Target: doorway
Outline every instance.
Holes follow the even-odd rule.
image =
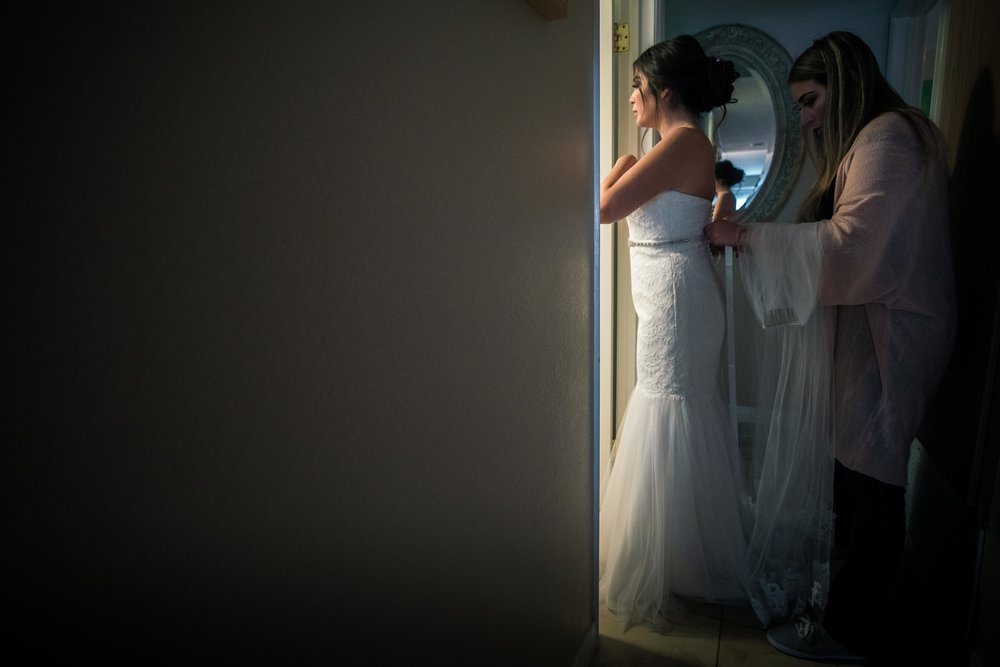
[[[621,221],[600,226],[599,279],[600,344],[599,349],[599,503],[602,498],[619,425],[636,379],[635,348],[637,321],[631,298],[629,257],[626,223]],[[632,64],[641,52],[660,39],[657,16],[663,0],[602,0],[600,8],[600,32],[602,36],[599,52],[600,100],[600,180],[621,154],[630,153],[638,156],[652,147],[654,132],[643,132],[634,124],[628,101],[631,92]]]

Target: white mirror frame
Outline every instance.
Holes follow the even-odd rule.
[[[786,50],[770,36],[755,28],[734,23],[709,28],[695,35],[707,54],[720,58],[740,60],[759,73],[770,95],[775,119],[775,148],[771,164],[757,192],[750,201],[737,211],[736,218],[739,222],[773,221],[786,202],[802,164],[804,150],[797,114],[791,103],[787,83],[792,61]]]

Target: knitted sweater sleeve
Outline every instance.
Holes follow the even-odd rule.
[[[841,163],[837,177],[833,218],[820,226],[822,241],[822,267],[819,288],[819,302],[826,305],[850,305],[880,303],[889,307],[921,310],[920,299],[914,299],[909,292],[915,274],[923,268],[917,265],[928,240],[925,221],[944,207],[941,178],[934,178],[928,171],[936,166],[935,157],[929,159],[920,138],[904,117],[897,113],[887,113],[871,121],[861,132]]]

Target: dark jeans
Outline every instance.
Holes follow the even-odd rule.
[[[905,538],[905,488],[885,483],[845,467],[837,461],[834,476],[835,534],[836,542],[844,551],[844,562],[831,583],[823,624],[831,636],[849,648],[869,656],[876,653],[880,631],[879,620],[885,600],[901,562]]]

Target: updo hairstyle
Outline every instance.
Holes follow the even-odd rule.
[[[678,103],[697,115],[732,102],[733,82],[739,76],[732,62],[706,55],[700,43],[690,35],[681,35],[672,39],[657,43],[644,51],[635,61],[633,67],[634,72],[644,74],[655,99],[659,99],[658,93],[666,88],[672,90]]]
[[[730,160],[724,160],[716,163],[715,168],[715,177],[725,185],[731,187],[741,182],[745,175],[745,171],[736,167]]]

